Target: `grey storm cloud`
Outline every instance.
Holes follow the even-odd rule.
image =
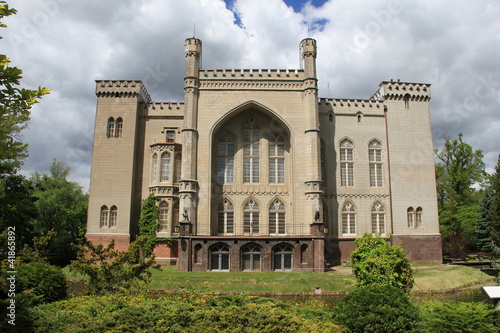
[[[432,1],[359,0],[302,1],[264,0],[155,0],[129,1],[9,0],[9,5],[19,10],[18,14],[4,19],[8,27],[0,31],[2,50],[24,73],[23,85],[30,88],[47,85],[53,92],[33,108],[31,125],[24,133],[24,139],[29,145],[29,155],[23,167],[23,173],[46,172],[55,157],[72,168],[71,179],[79,182],[87,191],[89,184],[92,142],[96,102],[94,80],[99,79],[134,79],[143,80],[154,101],[183,101],[184,40],[194,35],[203,41],[203,68],[296,68],[300,67],[298,45],[301,39],[311,36],[318,41],[318,75],[321,97],[368,98],[376,91],[381,81],[391,79],[432,84],[431,112],[435,148],[441,148],[445,136],[456,137],[461,132],[474,149],[483,149],[489,173],[493,171],[499,153],[500,131],[500,20],[500,2],[493,0],[476,1],[458,0]]]

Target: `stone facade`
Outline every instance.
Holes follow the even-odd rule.
[[[441,262],[441,239],[439,234],[429,105],[430,84],[384,81],[372,97],[366,100],[317,98],[316,41],[309,38],[300,43],[301,69],[200,69],[202,41],[190,37],[185,43],[186,67],[184,86],[184,102],[153,102],[141,81],[96,81],[97,106],[91,179],[87,237],[97,243],[115,239],[123,247],[137,235],[141,201],[153,192],[159,204],[158,237],[179,238],[178,247],[168,249],[164,243],[156,249],[159,262],[167,264],[177,263],[180,269],[186,271],[229,270],[262,270],[324,271],[325,264],[339,264],[347,260],[354,246],[354,239],[366,233],[394,234],[393,240],[407,249],[411,258],[419,262]]]

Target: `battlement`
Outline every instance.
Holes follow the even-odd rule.
[[[145,102],[151,102],[151,98],[149,94],[143,84],[141,80],[96,80],[96,93],[97,97],[114,98],[135,98],[139,97]]]
[[[184,108],[184,102],[151,102],[147,104],[147,108],[152,110],[159,109],[164,110],[162,109],[175,110],[183,110]]]
[[[339,106],[343,107],[345,106],[349,107],[368,108],[383,108],[384,104],[383,100],[369,99],[352,99],[330,98],[320,98],[318,101],[319,104],[329,104],[333,106]]]
[[[199,69],[199,75],[200,79],[219,79],[223,78],[248,79],[260,79],[258,78],[267,79],[305,79],[304,70],[298,69]]]
[[[413,101],[429,101],[431,97],[430,84],[422,83],[415,83],[396,81],[390,80],[392,81],[382,81],[379,86],[379,90],[370,98],[372,99],[381,100],[379,99],[392,100],[400,100],[406,98]]]

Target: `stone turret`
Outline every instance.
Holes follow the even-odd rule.
[[[193,226],[192,230],[196,233],[196,204],[198,187],[197,176],[197,160],[198,138],[197,122],[198,116],[199,82],[199,70],[201,57],[202,41],[193,37],[186,39],[185,44],[186,68],[186,74],[184,82],[184,89],[185,105],[184,122],[182,132],[183,137],[182,156],[182,166],[179,192],[180,204],[180,211],[186,212],[190,217],[190,222]]]

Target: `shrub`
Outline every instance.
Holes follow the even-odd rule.
[[[347,295],[339,304],[339,306],[334,315],[334,321],[348,329],[349,332],[358,332],[362,333],[375,332],[379,333],[388,332],[392,333],[401,332],[407,332],[416,327],[419,319],[419,309],[411,303],[409,296],[404,293],[401,289],[387,285],[369,285],[364,287],[360,287],[351,294]]]
[[[366,234],[361,238],[356,240],[357,247],[351,254],[351,263],[354,274],[357,280],[356,286],[365,286],[373,284],[385,285],[384,284],[395,286],[409,293],[414,284],[413,271],[410,260],[408,258],[405,251],[399,246],[392,246],[384,239],[378,236],[374,236],[371,234]]]
[[[331,332],[338,329],[337,325],[315,319],[308,319],[296,313],[293,308],[281,302],[275,300],[255,297],[237,296],[227,296],[214,299],[213,305],[199,304],[195,302],[187,302],[177,297],[122,294],[101,296],[86,296],[49,304],[33,309],[34,330],[38,332],[183,332],[246,332],[250,333],[283,332]]]
[[[23,293],[30,297],[32,304],[36,305],[55,301],[63,299],[67,296],[67,285],[65,276],[61,268],[44,263],[31,262],[33,263],[22,264],[17,267],[16,282],[16,295]]]
[[[461,332],[479,333],[500,332],[500,316],[499,312],[492,309],[492,307],[484,303],[474,303],[456,302],[448,303],[434,302],[422,307],[422,316],[423,320],[421,324],[422,330],[428,333],[450,333]]]

